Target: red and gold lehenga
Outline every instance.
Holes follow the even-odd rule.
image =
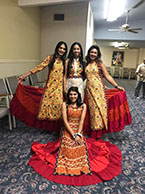
[[[130,113],[126,95],[126,92],[115,89],[110,89],[106,91],[105,90],[105,86],[103,82],[102,76],[100,72],[101,69],[100,69],[99,65],[95,62],[87,65],[85,71],[87,79],[86,86],[86,91],[85,102],[88,106],[87,116],[86,117],[84,127],[84,134],[94,138],[99,138],[104,134],[112,132],[117,132],[123,129],[125,125],[129,125],[132,121]]]
[[[78,186],[95,184],[101,182],[105,180],[106,181],[110,180],[114,177],[121,173],[121,164],[122,156],[120,151],[118,147],[108,142],[101,140],[97,141],[94,139],[87,138],[82,137],[83,145],[77,145],[71,146],[72,137],[71,136],[65,127],[63,126],[61,136],[58,141],[45,144],[41,144],[37,142],[33,142],[32,149],[34,153],[29,161],[29,165],[33,167],[34,170],[45,178],[51,181],[62,184]],[[83,106],[79,107],[75,107],[75,108],[68,104],[67,113],[67,118],[70,126],[75,134],[78,130],[78,126],[82,112]]]
[[[62,125],[62,121],[61,108],[63,101],[63,61],[57,58],[56,57],[53,67],[48,76],[48,79],[44,88],[37,88],[30,86],[26,86],[26,88],[23,84],[19,84],[17,88],[16,92],[11,102],[11,106],[10,106],[12,114],[21,121],[26,123],[28,125],[27,126],[39,128],[46,129],[50,131],[54,131],[58,129],[59,128],[57,127]],[[35,68],[30,71],[32,73],[36,73],[42,70],[48,66],[52,57],[48,56],[49,57],[46,57],[44,61]]]

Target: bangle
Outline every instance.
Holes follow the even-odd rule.
[[[114,87],[117,88],[118,88],[118,84]]]
[[[77,136],[79,136],[81,139],[82,135],[81,133],[75,133],[73,137],[74,140],[76,137]]]
[[[81,133],[77,133],[77,134],[81,139],[82,135]]]
[[[73,139],[75,139],[78,134],[76,132],[73,136]]]

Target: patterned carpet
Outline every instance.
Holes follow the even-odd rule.
[[[104,135],[102,139],[109,141],[114,144],[118,146],[122,152],[123,157],[122,164],[122,173],[110,181],[101,183],[95,185],[79,187],[60,185],[45,179],[38,174],[27,164],[30,158],[31,154],[30,148],[33,141],[37,141],[41,143],[46,143],[57,139],[57,137],[51,134],[44,130],[37,129],[31,128],[26,127],[22,122],[17,121],[17,128],[10,131],[8,127],[7,118],[0,119],[0,125],[1,135],[0,142],[1,140],[0,153],[0,193],[3,194],[60,194],[80,194],[78,193],[87,194],[141,194],[145,193],[145,125],[145,102],[141,99],[135,99],[134,96],[135,80],[120,79],[116,79],[116,81],[119,85],[124,87],[126,90],[131,113],[133,122],[132,125],[128,126],[122,132]]]

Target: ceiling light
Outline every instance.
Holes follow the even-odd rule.
[[[129,45],[129,43],[125,42],[114,42],[113,46],[119,49],[124,49],[128,47]]]
[[[124,12],[126,0],[105,0],[105,7],[104,9],[105,15],[104,15],[106,19],[107,17],[107,21],[113,21],[115,20]]]
[[[125,46],[121,46],[117,48],[121,50],[122,49],[126,49],[126,47]]]

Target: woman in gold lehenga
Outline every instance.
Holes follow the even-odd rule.
[[[30,75],[38,72],[42,70],[47,67],[49,67],[49,73],[47,82],[42,95],[39,107],[39,111],[37,116],[39,120],[49,119],[50,120],[54,120],[62,118],[61,113],[61,108],[63,101],[63,75],[65,70],[64,66],[66,65],[64,63],[67,51],[67,46],[65,42],[61,41],[56,45],[55,52],[53,55],[49,56],[46,57],[43,62],[29,72],[18,78],[19,82],[22,82],[24,78]]]
[[[124,88],[118,86],[114,79],[109,75],[103,63],[100,59],[101,57],[101,53],[99,47],[96,45],[92,45],[94,46],[91,46],[86,57],[87,64],[86,65],[85,72],[87,80],[86,85],[86,90],[89,108],[90,117],[91,129],[94,130],[101,130],[105,128],[107,130],[108,128],[107,101],[106,97],[104,84],[102,80],[102,74],[101,76],[102,73],[107,80],[109,82],[116,88],[120,90],[124,91]]]
[[[102,140],[96,141],[95,139],[87,138],[83,137],[82,128],[85,117],[86,111],[86,105],[81,102],[81,96],[79,92],[77,87],[71,87],[68,92],[67,97],[68,97],[67,102],[64,102],[62,106],[62,111],[64,126],[62,129],[61,137],[57,141],[44,144],[41,144],[37,142],[33,142],[32,149],[34,153],[29,161],[29,165],[32,166],[35,171],[40,174],[45,178],[51,181],[61,184],[78,186],[95,184],[103,181],[104,180],[110,180],[114,177],[121,173],[121,162],[122,156],[120,151],[118,147],[108,142]]]

